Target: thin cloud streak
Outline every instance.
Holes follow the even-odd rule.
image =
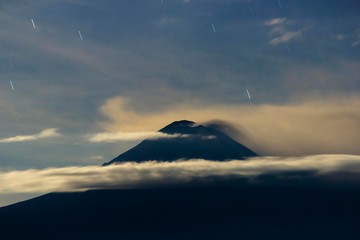
[[[61,136],[61,133],[59,133],[57,128],[48,128],[50,129],[45,129],[39,133],[38,134],[30,135],[23,135],[13,136],[15,137],[2,138],[0,139],[0,143],[12,143],[16,142],[35,141],[41,139],[56,137]]]
[[[275,19],[270,19],[265,22],[264,24],[268,26],[280,25],[281,24],[286,23],[284,22],[288,19],[284,18],[273,18]]]
[[[108,142],[129,141],[134,141],[148,139],[170,138],[187,137],[189,136],[185,134],[167,134],[159,132],[102,132],[104,133],[100,133],[89,135],[87,136],[87,140],[91,142]]]
[[[298,35],[298,32],[285,32],[285,33],[277,37],[273,38],[270,42],[271,44],[275,46],[281,44],[281,43],[285,43],[288,42],[294,38]]]
[[[21,193],[44,193],[54,191],[79,191],[91,189],[128,188],[134,188],[144,186],[151,184],[157,185],[186,183],[190,182],[194,179],[218,176],[218,177],[229,176],[234,176],[245,177],[250,179],[262,174],[273,173],[281,173],[289,171],[316,171],[319,175],[339,171],[347,173],[351,173],[360,174],[360,155],[311,155],[313,156],[295,157],[266,157],[254,158],[247,160],[235,160],[224,162],[211,161],[199,159],[185,161],[169,162],[162,162],[150,161],[142,163],[129,162],[105,167],[90,166],[92,167],[77,167],[51,168],[39,170],[32,169],[28,170],[0,172],[0,194]]]

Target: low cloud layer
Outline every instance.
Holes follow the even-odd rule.
[[[320,174],[329,173],[338,171],[348,173],[360,174],[360,155],[314,155],[312,156],[282,158],[284,157],[271,157],[255,158],[243,161],[241,160],[236,160],[224,162],[219,162],[196,159],[187,161],[169,162],[160,162],[152,161],[141,163],[135,163],[131,162],[105,167],[77,167],[51,168],[39,170],[32,169],[30,170],[0,172],[0,194],[27,193],[43,193],[55,191],[75,191],[100,188],[102,189],[113,188],[130,188],[153,184],[169,184],[186,183],[190,182],[195,178],[236,176],[250,178],[269,173],[281,173],[289,171],[314,171]]]
[[[56,128],[50,128],[44,130],[39,133],[31,135],[20,135],[12,137],[5,138],[1,138],[0,141],[0,143],[9,143],[18,142],[33,141],[46,138],[49,138],[61,136],[61,135]]]

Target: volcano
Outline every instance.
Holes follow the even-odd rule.
[[[266,172],[250,179],[243,175],[200,176],[181,182],[169,184],[147,184],[126,188],[116,186],[116,182],[109,188],[101,189],[101,181],[90,190],[82,192],[51,193],[29,200],[0,208],[0,239],[62,239],[95,239],[155,239],[159,240],[238,239],[290,239],[294,240],[313,239],[339,239],[356,240],[360,239],[359,225],[360,221],[360,191],[357,174],[350,182],[348,173],[334,172],[319,174],[311,169],[302,171]],[[146,160],[173,161],[180,159],[202,158],[223,161],[230,159],[243,159],[257,155],[252,151],[216,129],[184,120],[174,122],[160,130],[156,139],[147,139],[133,148],[119,156],[105,165],[129,161],[141,162]],[[176,177],[175,167],[168,166],[168,172]],[[112,172],[115,168],[109,167],[101,170]],[[131,167],[136,180],[137,170]],[[171,183],[171,177],[163,181]],[[156,172],[147,172],[152,175],[156,176]]]
[[[200,125],[192,121],[184,120],[176,121],[159,130],[158,133],[162,133],[164,137],[152,139],[146,139],[136,146],[120,155],[109,162],[104,164],[104,166],[123,162],[127,161],[140,162],[152,160],[161,161],[175,161],[181,159],[202,159],[223,161],[233,159],[245,159],[245,158],[258,156],[255,152],[244,146],[217,129]]]

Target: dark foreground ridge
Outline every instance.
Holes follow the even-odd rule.
[[[174,122],[158,131],[170,135],[176,135],[179,137],[175,137],[152,139],[146,139],[133,148],[120,155],[111,161],[103,165],[107,165],[127,161],[141,162],[150,160],[165,161],[174,161],[180,159],[192,159],[196,158],[200,159],[215,160],[221,161],[231,159],[245,159],[245,158],[257,156],[257,154],[248,148],[242,145],[218,130],[212,128],[199,125],[191,121],[184,120]]]
[[[314,177],[312,172],[294,173],[282,175],[269,175],[261,177],[257,181],[263,180],[263,183],[250,183],[241,179],[218,179],[211,184],[205,183],[194,183],[177,187],[122,190],[97,190],[73,193],[52,193],[0,209],[0,239],[164,239],[262,239],[284,239],[301,240],[335,239],[360,240],[360,188],[357,186],[330,184]],[[284,177],[290,180],[284,181]]]

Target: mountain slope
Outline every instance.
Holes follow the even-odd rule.
[[[284,187],[245,185],[234,187],[206,187],[159,189],[107,190],[90,191],[79,193],[53,193],[37,198],[0,209],[0,239],[159,239],[359,239],[360,210],[359,205],[360,197],[359,192],[336,189],[331,190],[306,188],[293,186]]]
[[[240,144],[223,133],[215,129],[206,127],[199,125],[191,121],[184,120],[174,122],[158,131],[161,133],[166,134],[170,137],[154,139],[146,139],[136,146],[103,165],[108,165],[125,161],[131,161],[140,162],[149,160],[166,161],[172,161],[180,159],[195,159],[193,158],[212,160],[243,159],[249,157],[257,156],[257,154],[248,148]]]

